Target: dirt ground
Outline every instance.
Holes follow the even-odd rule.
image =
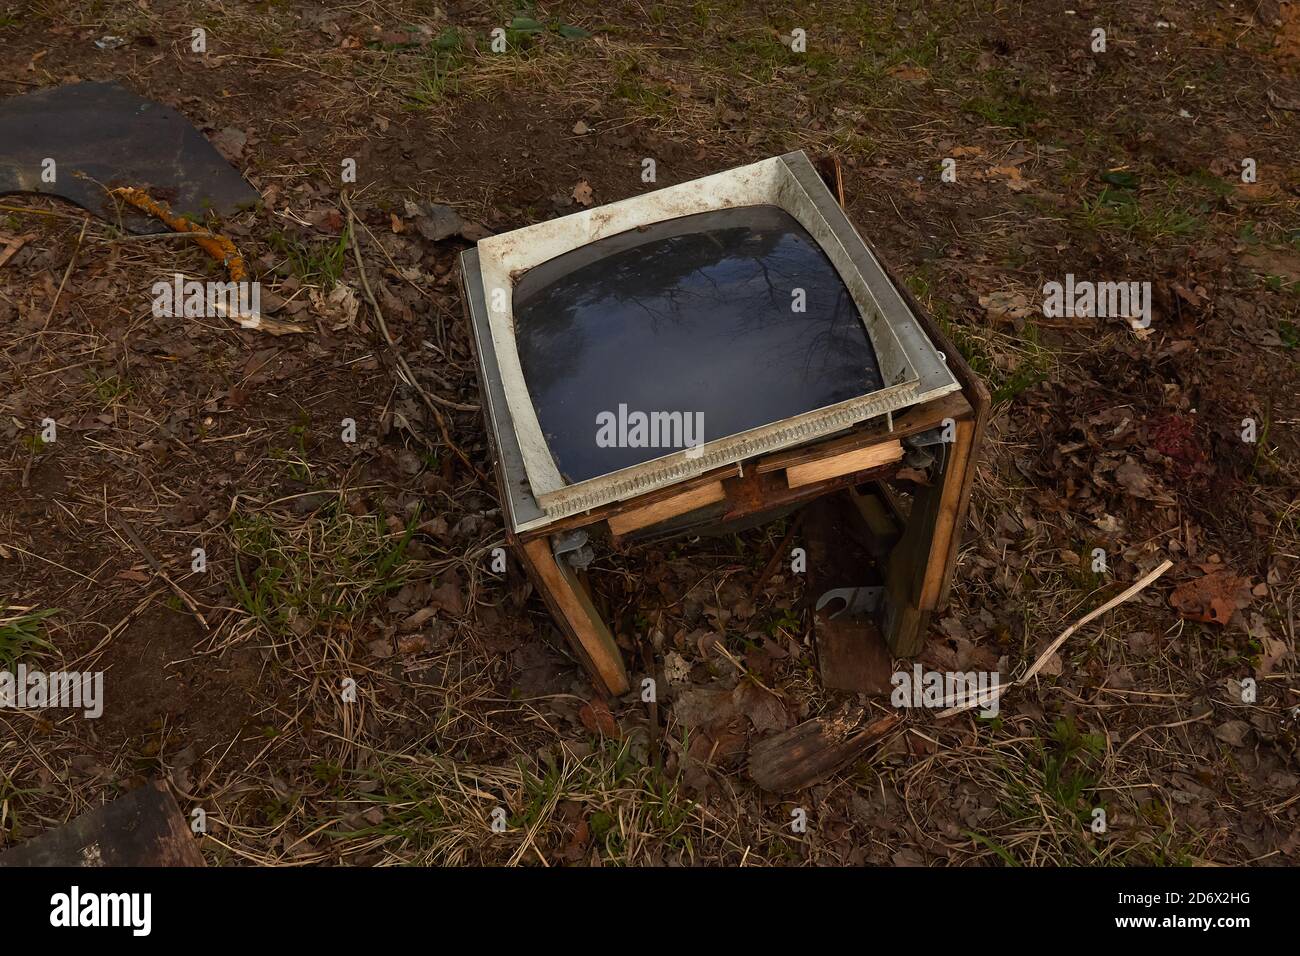
[[[167,779],[183,811],[205,810],[210,864],[1124,865],[1300,862],[1300,690],[1295,609],[1300,551],[1300,3],[1003,2],[743,3],[244,2],[0,3],[0,96],[83,80],[114,80],[187,115],[262,194],[259,207],[220,223],[262,284],[265,311],[306,331],[277,336],[219,319],[155,319],[149,287],[174,273],[220,280],[221,267],[187,240],[127,236],[73,206],[25,195],[0,196],[0,246],[26,235],[0,274],[0,665],[105,671],[106,706],[98,721],[64,711],[0,711],[0,850],[155,778]],[[652,659],[662,687],[662,740],[653,740],[640,696],[600,701],[515,562],[496,575],[489,558],[504,537],[457,278],[457,257],[475,235],[511,229],[795,149],[841,157],[850,215],[990,385],[997,406],[975,485],[950,607],[936,618],[921,659],[928,668],[1023,674],[1062,630],[1169,558],[1175,566],[1145,591],[1074,634],[1036,678],[1006,695],[994,720],[917,709],[858,763],[798,794],[767,795],[747,777],[746,755],[765,734],[852,705],[890,713],[888,701],[831,693],[819,687],[800,574],[759,576],[787,532],[784,522],[734,536],[602,551],[590,575],[630,661]],[[1067,276],[1152,283],[1152,327],[1137,332],[1123,319],[1043,316],[1043,283]],[[468,227],[437,240],[421,227],[421,202],[454,206]],[[366,299],[351,249],[354,237],[396,345],[389,346]],[[433,415],[394,364],[403,355],[440,411]],[[354,226],[341,197],[343,160],[355,159]],[[509,27],[505,53],[490,50],[493,28]],[[655,159],[657,183],[642,182],[642,159]]]

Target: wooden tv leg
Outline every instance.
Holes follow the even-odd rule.
[[[955,424],[955,440],[949,447],[943,473],[935,484],[918,490],[902,538],[891,553],[886,581],[886,599],[888,603],[886,638],[891,651],[897,657],[912,656],[920,651],[929,617],[946,599],[954,568],[960,525],[968,498],[976,429],[974,418],[961,418]]]
[[[526,564],[554,619],[561,624],[572,647],[602,690],[613,696],[620,696],[629,690],[629,681],[622,657],[611,633],[592,602],[591,598],[571,567],[555,558],[548,538],[542,537],[523,542],[521,550]]]

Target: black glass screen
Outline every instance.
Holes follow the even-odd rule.
[[[758,205],[697,214],[622,233],[576,249],[527,271],[514,290],[515,335],[526,384],[556,465],[569,484],[664,456],[684,446],[725,437],[881,389],[879,366],[857,308],[830,260],[792,216],[774,205]]]

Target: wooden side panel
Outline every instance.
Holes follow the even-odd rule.
[[[970,416],[956,422],[955,440],[949,447],[943,472],[934,486],[918,489],[901,539],[890,555],[886,583],[886,639],[895,657],[911,656],[920,651],[929,614],[938,608],[946,595],[952,577],[958,530],[968,491],[976,424]]]
[[[832,589],[871,586],[879,583],[879,572],[874,566],[864,534],[854,527],[858,513],[846,493],[821,496],[804,509],[803,536],[808,548],[807,591],[814,598],[813,627],[819,669],[824,687],[874,695],[888,695],[890,691],[891,658],[882,635],[871,615],[843,614],[831,619],[843,606],[835,603],[819,612],[815,608],[815,600]]]
[[[956,551],[959,543],[959,519],[964,513],[968,498],[968,472],[973,453],[975,422],[968,419],[956,423],[956,439],[952,445],[950,457],[945,467],[932,540],[919,597],[919,607],[925,611],[932,611],[938,608],[948,592],[954,571]]]
[[[603,690],[610,695],[618,696],[628,692],[629,681],[622,657],[611,633],[593,604],[589,595],[571,567],[555,559],[548,538],[538,538],[522,543],[522,552],[526,563],[555,620],[561,624],[575,651]]]

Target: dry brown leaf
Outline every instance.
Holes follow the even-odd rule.
[[[1251,728],[1245,721],[1235,720],[1226,722],[1213,731],[1214,737],[1234,747],[1240,747],[1244,745],[1246,735]]]
[[[909,64],[898,64],[888,69],[886,73],[893,78],[909,82],[923,82],[929,78],[929,71],[925,68]]]
[[[736,709],[749,718],[757,732],[786,730],[789,726],[789,714],[784,704],[775,694],[748,680],[742,680],[736,687],[732,695]]]
[[[1136,498],[1150,498],[1152,494],[1152,479],[1143,467],[1130,457],[1115,470],[1115,479],[1126,492]]]
[[[994,323],[1019,321],[1030,314],[1032,307],[1026,294],[1004,290],[995,292],[985,296],[980,296],[978,300],[981,307],[983,307],[989,320]]]
[[[1235,611],[1246,607],[1252,602],[1250,580],[1226,571],[1216,571],[1180,585],[1170,594],[1169,602],[1185,619],[1226,625]]]
[[[609,737],[619,737],[618,725],[607,704],[598,697],[588,702],[583,704],[579,711],[579,717],[584,726],[592,733],[597,733]]]

